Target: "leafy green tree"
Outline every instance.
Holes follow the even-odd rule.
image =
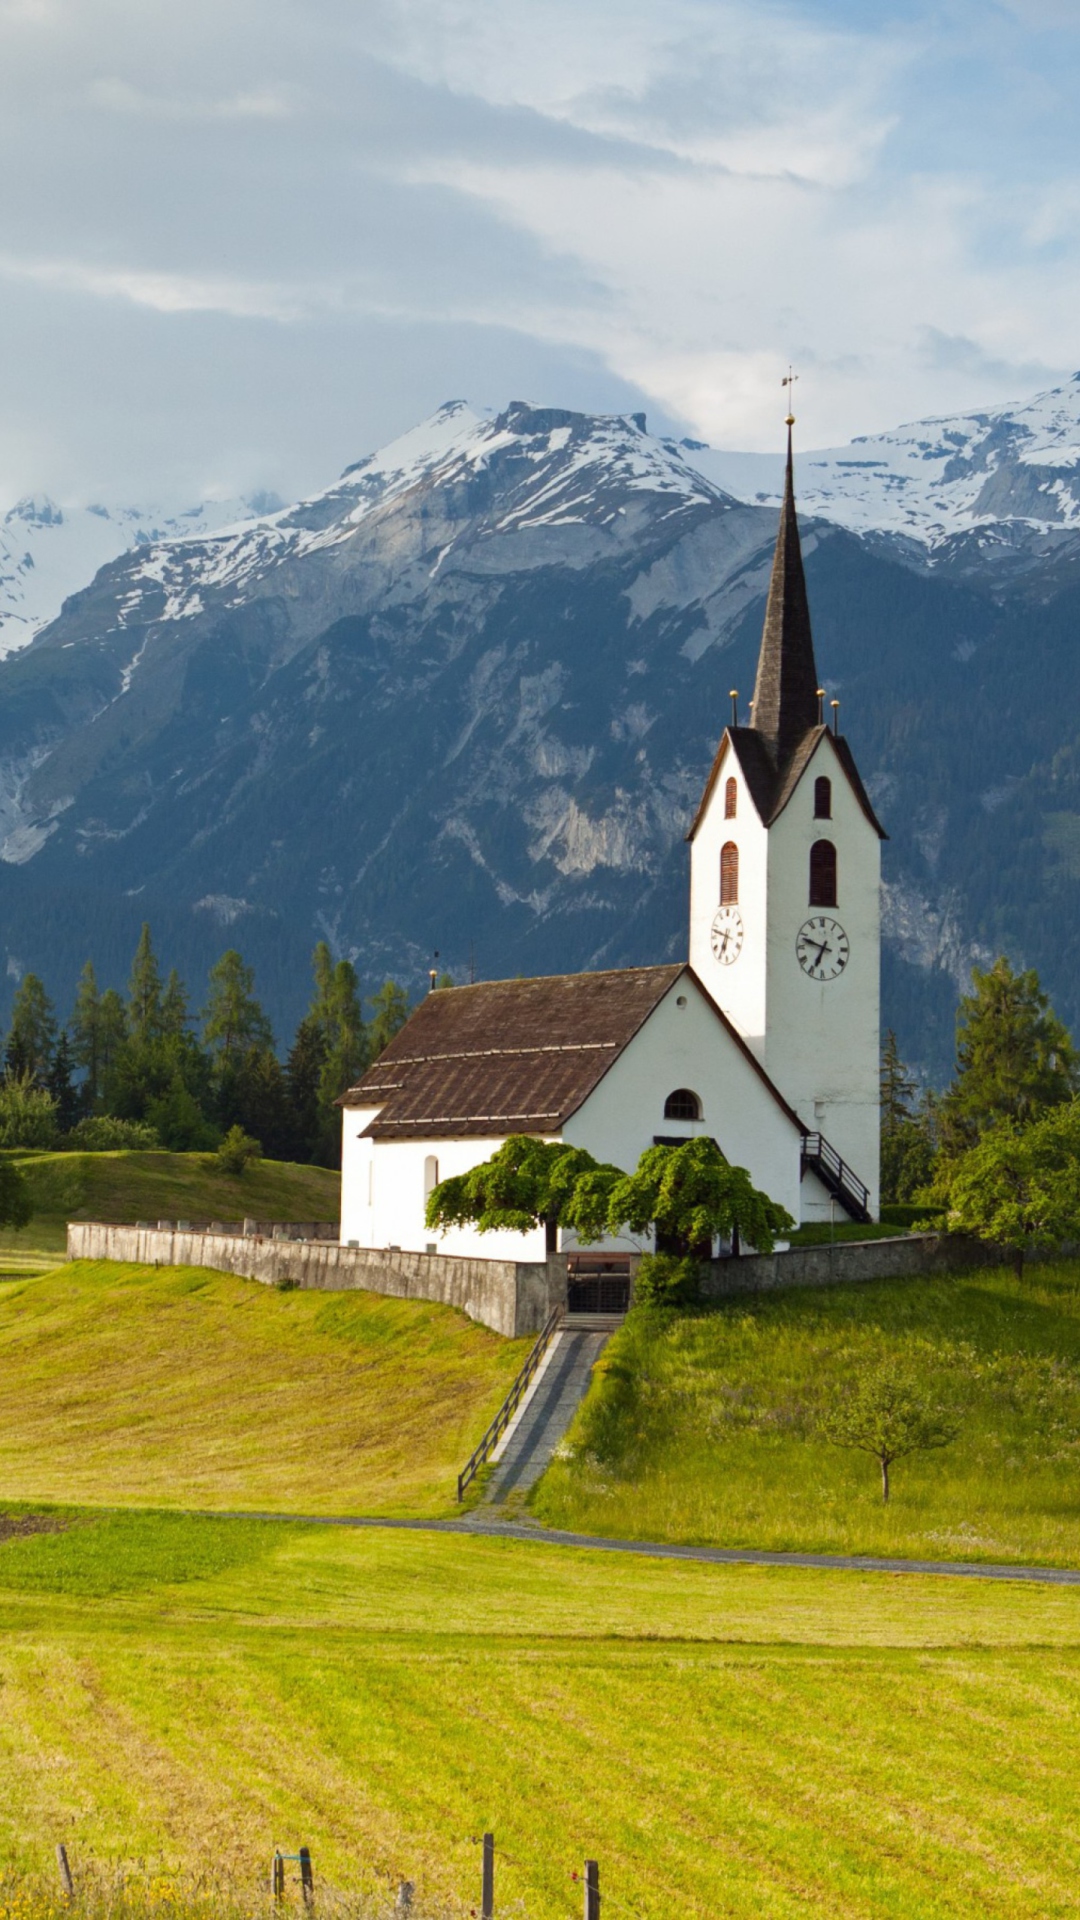
[[[1025,1125],[1002,1123],[988,1130],[972,1148],[941,1165],[937,1178],[923,1197],[945,1208],[947,1228],[1009,1251],[1017,1278],[1022,1277],[1026,1256],[1037,1252],[1050,1253],[1080,1239],[1080,1101],[1069,1101]]]
[[[962,1423],[955,1410],[940,1404],[911,1370],[888,1358],[864,1369],[852,1383],[835,1394],[820,1416],[819,1430],[825,1439],[840,1447],[866,1452],[879,1462],[883,1503],[890,1498],[890,1469],[896,1460],[916,1452],[937,1450],[954,1442]]]
[[[160,1015],[162,1035],[167,1038],[186,1034],[189,1024],[188,992],[175,968],[170,970],[161,1001]]]
[[[145,1121],[154,1129],[164,1146],[171,1151],[185,1152],[215,1149],[220,1136],[187,1085],[178,1067],[161,1095],[149,1101],[145,1110]]]
[[[143,923],[139,940],[133,960],[129,982],[128,1023],[130,1038],[140,1043],[160,1038],[162,1030],[161,1013],[161,983],[159,966],[153,947],[149,924]]]
[[[540,1225],[545,1226],[549,1250],[554,1250],[557,1226],[573,1226],[583,1240],[602,1237],[610,1191],[622,1176],[619,1169],[599,1163],[586,1150],[567,1145],[542,1141],[530,1136],[510,1136],[486,1162],[436,1185],[428,1199],[425,1219],[430,1228],[441,1229],[456,1225],[475,1224],[481,1233],[503,1230],[526,1232]]]
[[[0,1156],[0,1226],[7,1226],[19,1229],[27,1225],[32,1216],[32,1205],[29,1186],[18,1167],[5,1156]]]
[[[222,1061],[228,1062],[234,1054],[251,1047],[273,1047],[271,1027],[254,993],[254,973],[236,950],[227,950],[211,970],[209,977],[210,991],[203,1013],[203,1036],[205,1044]]]
[[[104,1152],[124,1150],[156,1150],[163,1144],[156,1131],[145,1122],[119,1119],[113,1116],[97,1114],[82,1118],[66,1137],[65,1146],[73,1150]]]
[[[73,1061],[66,1031],[61,1030],[55,1049],[46,1082],[47,1090],[54,1100],[58,1127],[61,1134],[68,1134],[79,1117],[80,1102],[78,1093],[72,1082]]]
[[[102,1006],[93,963],[87,960],[79,980],[71,1022],[71,1044],[74,1063],[83,1073],[82,1103],[85,1111],[93,1111],[98,1099],[103,1071],[102,1050]]]
[[[45,1086],[53,1054],[57,1028],[53,1006],[40,979],[34,973],[27,973],[20,983],[13,1002],[12,1017],[6,1043],[5,1064],[8,1075],[16,1079],[28,1076],[36,1085]]]
[[[973,969],[973,991],[960,1001],[957,1024],[957,1074],[941,1105],[942,1143],[947,1153],[960,1152],[973,1145],[984,1131],[1002,1122],[1026,1123],[1048,1108],[1073,1099],[1080,1081],[1077,1056],[1068,1032],[1053,1011],[1034,970],[1016,973],[1004,956],[985,972]]]
[[[635,1274],[633,1296],[635,1307],[686,1307],[695,1305],[700,1301],[702,1268],[700,1261],[688,1256],[683,1259],[671,1254],[653,1253],[642,1257]]]
[[[388,979],[376,995],[371,998],[370,1004],[374,1010],[374,1016],[368,1027],[369,1057],[373,1062],[406,1023],[410,1010],[408,996],[403,988]]]
[[[58,1132],[55,1100],[47,1090],[35,1084],[29,1074],[18,1079],[7,1075],[0,1083],[0,1149],[25,1148],[50,1149],[55,1145]]]
[[[658,1251],[708,1256],[714,1235],[737,1237],[763,1252],[771,1251],[779,1234],[789,1232],[796,1224],[785,1209],[753,1185],[745,1169],[731,1165],[712,1140],[697,1137],[676,1147],[654,1146],[644,1152],[634,1173],[625,1176],[613,1187],[607,1206],[607,1231],[614,1235],[625,1227],[638,1236],[655,1231]]]
[[[233,1125],[217,1147],[217,1158],[224,1171],[235,1176],[242,1176],[248,1165],[262,1158],[262,1148],[260,1142],[250,1136],[238,1125]]]

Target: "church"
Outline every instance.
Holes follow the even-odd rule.
[[[739,725],[735,702],[690,829],[690,893],[687,961],[659,966],[478,984],[431,991],[360,1082],[343,1096],[341,1241],[366,1247],[531,1261],[576,1244],[568,1232],[551,1248],[541,1226],[528,1234],[452,1229],[436,1237],[424,1224],[426,1200],[436,1183],[484,1161],[513,1133],[583,1146],[596,1158],[632,1171],[646,1147],[706,1135],[800,1223],[842,1212],[860,1221],[877,1217],[879,1162],[880,843],[884,836],[839,723],[839,707],[819,685],[796,512],[790,418],[786,477],[749,724]],[[603,1243],[626,1252],[637,1242]]]

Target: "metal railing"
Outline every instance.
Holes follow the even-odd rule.
[[[565,1308],[560,1304],[552,1309],[538,1338],[493,1420],[457,1479],[457,1501],[461,1502],[465,1490],[487,1460],[510,1423],[550,1344],[563,1318]]]
[[[826,1185],[856,1218],[869,1219],[869,1190],[825,1137],[819,1133],[809,1133],[804,1137],[802,1157],[804,1166],[819,1174]]]

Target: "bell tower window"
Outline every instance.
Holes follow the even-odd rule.
[[[681,1088],[670,1093],[665,1101],[664,1119],[686,1121],[700,1121],[702,1117],[702,1106],[699,1096],[692,1090]]]
[[[738,900],[739,857],[737,846],[731,841],[722,846],[720,864],[720,905],[737,904]]]
[[[733,777],[729,777],[725,784],[725,797],[724,818],[733,820],[737,815],[737,780]]]
[[[826,776],[816,778],[814,788],[814,818],[828,820],[832,818],[831,805],[831,780]]]
[[[809,906],[835,907],[837,903],[837,856],[835,844],[823,839],[814,842],[810,850],[809,873]]]

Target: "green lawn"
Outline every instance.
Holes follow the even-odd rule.
[[[760,1919],[1067,1915],[1077,1911],[1076,1856],[1080,1819],[1080,1592],[913,1577],[683,1565],[496,1540],[132,1515],[77,1519],[70,1533],[0,1543],[0,1864],[25,1888],[55,1886],[54,1846],[62,1837],[79,1876],[125,1870],[184,1889],[202,1874],[249,1898],[264,1884],[272,1848],[311,1846],[318,1884],[373,1897],[384,1915],[400,1878],[417,1882],[419,1913],[459,1916],[479,1906],[478,1834],[496,1833],[499,1913],[559,1920],[581,1913],[580,1863],[599,1858],[608,1916]]]
[[[511,1383],[529,1343],[508,1341],[447,1307],[357,1292],[284,1291],[209,1270],[75,1262],[44,1274],[0,1284],[0,1499],[324,1513],[439,1512],[453,1505],[456,1475]]]
[[[339,1210],[340,1175],[327,1169],[266,1160],[250,1166],[241,1177],[224,1173],[214,1154],[120,1151],[107,1153],[24,1152],[13,1156],[29,1184],[35,1215],[29,1226],[17,1234],[6,1228],[0,1235],[0,1260],[4,1265],[28,1251],[64,1251],[66,1244],[66,1222],[75,1219],[96,1219],[116,1223],[183,1218],[237,1221],[245,1217],[282,1221],[337,1221]]]
[[[633,1314],[607,1349],[568,1441],[533,1497],[534,1512],[548,1524],[615,1536],[927,1557],[1042,1561],[1080,1565],[1080,1263],[1033,1267],[1020,1284],[1005,1270],[743,1298],[707,1312],[669,1315]],[[887,1353],[907,1358],[930,1383],[964,1408],[961,1436],[948,1450],[897,1462],[890,1506],[882,1507],[877,1465],[864,1455],[839,1451],[816,1436],[816,1418],[829,1393],[864,1362]]]

